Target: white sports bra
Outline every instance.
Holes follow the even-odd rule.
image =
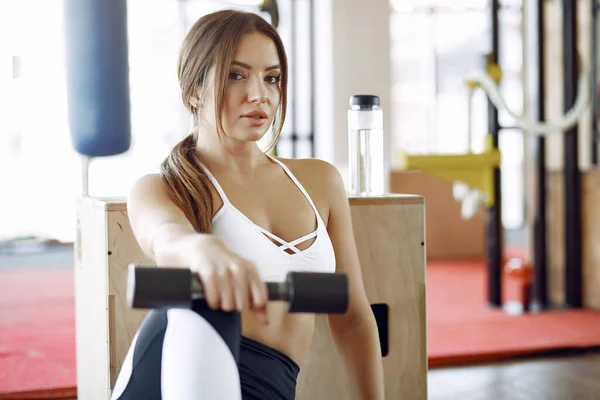
[[[222,188],[206,166],[200,163],[201,167],[211,181],[223,201],[223,206],[215,215],[212,220],[212,233],[224,241],[228,248],[241,257],[253,262],[261,275],[261,279],[267,282],[281,282],[285,280],[288,272],[293,271],[320,272],[335,272],[336,261],[333,247],[324,222],[312,200],[304,188],[287,167],[282,162],[267,154],[269,158],[279,164],[304,195],[314,211],[317,221],[317,227],[315,231],[289,242],[282,239],[255,224],[230,202]],[[306,250],[299,250],[296,246],[301,243],[316,236],[315,240]],[[293,254],[287,253],[286,249],[292,250]],[[268,238],[271,238],[280,244],[276,244]]]

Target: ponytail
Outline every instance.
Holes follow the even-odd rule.
[[[161,164],[161,178],[166,187],[170,199],[181,209],[196,231],[200,233],[210,233],[213,210],[213,205],[209,179],[205,173],[198,168],[198,160],[195,151],[195,134],[192,133],[175,145],[170,154]]]

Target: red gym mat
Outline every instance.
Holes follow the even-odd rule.
[[[547,312],[537,315],[511,316],[496,310],[489,310],[484,307],[486,296],[485,288],[486,276],[483,260],[476,261],[429,262],[427,270],[428,294],[427,310],[429,363],[431,368],[494,360],[555,350],[600,347],[600,312],[580,310]],[[34,399],[38,400],[76,398],[73,286],[72,268],[44,269],[27,268],[22,270],[0,270],[0,400]],[[512,281],[506,280],[504,287],[505,299],[516,299],[518,291]]]
[[[72,268],[30,268],[20,269],[0,269],[0,399],[63,399],[76,397],[75,344],[74,330],[73,273]]]
[[[587,349],[600,346],[600,312],[588,310],[565,310],[547,311],[536,314],[509,315],[497,309],[489,309],[484,306],[487,298],[487,275],[483,260],[446,262],[430,261],[427,268],[427,314],[429,368],[485,362],[556,351]],[[503,301],[520,300],[519,289],[515,280],[504,277],[503,282]]]

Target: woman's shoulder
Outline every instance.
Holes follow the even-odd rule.
[[[293,174],[295,175],[318,176],[325,179],[335,179],[339,174],[338,169],[333,165],[325,160],[314,158],[292,158],[274,157],[288,167]]]
[[[156,173],[147,173],[149,174],[142,175],[136,178],[131,187],[131,190],[135,191],[162,188],[163,184],[160,174]]]
[[[336,192],[345,190],[343,181],[339,170],[333,165],[325,160],[314,158],[302,158],[294,159],[275,157],[280,161],[287,166],[290,171],[308,191],[322,195],[329,198],[332,190]]]
[[[131,186],[129,191],[128,198],[137,201],[146,199],[159,197],[160,198],[166,198],[166,188],[160,174],[156,173],[150,173],[141,176],[136,179]]]

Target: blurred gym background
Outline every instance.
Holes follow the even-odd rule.
[[[5,0],[0,5],[0,130],[0,176],[8,195],[2,195],[0,237],[5,240],[26,236],[69,242],[74,240],[73,203],[81,191],[80,157],[71,146],[67,112],[63,3],[59,0]],[[391,122],[391,132],[395,145],[411,151],[451,153],[466,151],[467,103],[463,79],[472,70],[482,68],[485,54],[490,51],[490,30],[489,5],[487,1],[433,2],[399,0],[390,2],[389,42],[391,101],[382,105]],[[155,170],[168,151],[188,129],[188,118],[181,104],[175,66],[178,49],[186,30],[200,15],[223,7],[236,6],[257,11],[261,1],[162,0],[158,1],[128,0],[132,137],[132,149],[124,155],[94,160],[90,166],[90,196],[124,196],[133,180],[145,173]],[[310,13],[312,1],[279,1],[280,30],[290,55],[294,80],[291,85],[292,107],[278,151],[281,156],[291,157],[295,143],[297,157],[311,156],[311,135],[329,135],[325,132],[311,132],[311,73],[322,74],[322,70],[314,68],[316,51],[310,44],[310,25],[316,23]],[[502,32],[501,56],[503,71],[502,93],[516,113],[523,110],[523,31],[520,0],[503,1],[500,28]],[[524,224],[523,175],[523,135],[509,132],[501,136],[504,182],[512,182],[504,192],[503,225],[509,229],[520,229]],[[486,99],[482,92],[476,102],[473,125],[476,132],[473,149],[481,148],[486,128]],[[376,71],[354,71],[358,74],[376,74]],[[301,139],[292,143],[291,135]]]
[[[448,304],[469,301],[469,308],[456,314],[455,326],[467,327],[471,315],[486,312],[486,217],[481,206],[467,218],[461,215],[461,204],[454,196],[451,182],[394,170],[394,154],[399,149],[415,154],[453,154],[483,151],[488,125],[488,100],[482,90],[475,94],[470,122],[465,77],[473,71],[484,70],[492,47],[492,6],[498,6],[499,63],[502,69],[501,94],[514,112],[535,119],[539,102],[544,102],[547,120],[563,115],[563,7],[559,0],[372,0],[126,0],[128,20],[132,147],[125,154],[91,160],[89,171],[89,196],[125,197],[132,182],[142,174],[153,172],[175,143],[188,132],[190,121],[181,103],[176,73],[176,57],[184,35],[198,17],[221,8],[235,7],[257,12],[278,26],[290,58],[291,74],[289,115],[276,153],[283,157],[316,157],[330,161],[346,174],[346,113],[348,96],[364,90],[380,95],[385,116],[390,192],[425,194],[428,204],[428,236],[431,280],[428,284],[428,318],[440,316]],[[73,242],[76,234],[75,204],[82,191],[82,160],[72,147],[68,123],[65,54],[65,20],[62,0],[3,0],[0,4],[0,266],[0,398],[68,398],[75,384],[72,308]],[[535,147],[503,109],[497,119],[503,128],[498,145],[501,155],[501,225],[505,255],[529,262],[533,259],[532,234]],[[470,351],[445,340],[448,327],[431,319],[430,351],[440,350],[439,366],[454,367],[462,364]],[[582,69],[591,67],[591,0],[577,1],[578,46]],[[584,170],[595,169],[590,150],[592,112],[588,109],[579,123],[580,167]],[[564,149],[561,134],[546,139],[546,166],[549,176],[562,170]],[[453,378],[469,374],[430,379],[431,398],[467,398],[447,390]],[[538,60],[537,6],[545,10],[545,59]],[[527,331],[528,319],[513,338],[513,356],[532,352],[520,349],[518,338],[530,338],[545,330]],[[545,97],[539,100],[536,76],[543,65],[546,78]],[[524,302],[519,288],[508,286],[507,299]],[[481,356],[491,345],[484,343],[482,353],[471,360],[486,363],[502,356]],[[552,348],[570,348],[572,337],[562,335]],[[452,296],[460,291],[478,293],[474,298],[453,300]],[[510,325],[520,317],[501,311]],[[560,232],[548,239],[560,242]],[[587,327],[600,327],[595,318]],[[474,135],[468,143],[469,124]],[[475,331],[470,338],[488,334]],[[600,344],[585,342],[585,349]],[[570,323],[560,319],[553,326]],[[495,333],[501,329],[487,325]]]

